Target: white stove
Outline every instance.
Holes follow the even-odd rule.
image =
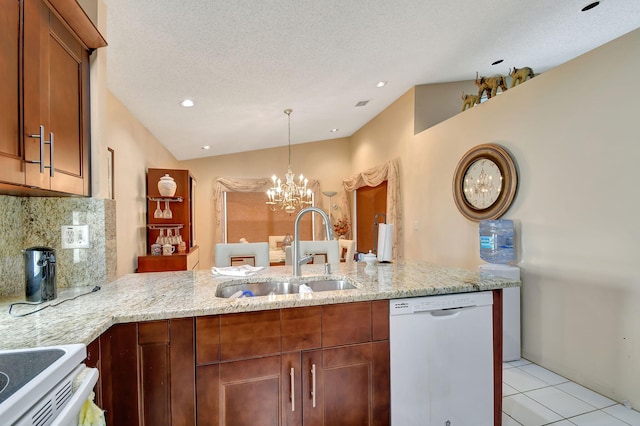
[[[86,368],[82,363],[86,356],[86,347],[82,344],[66,345],[25,349],[0,351],[0,424],[20,426],[41,426],[77,424],[80,408],[89,395],[97,381],[98,374],[96,369]]]

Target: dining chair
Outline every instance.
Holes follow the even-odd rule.
[[[257,243],[227,243],[229,244],[219,243],[215,245],[215,259],[216,267],[226,267],[231,266],[231,258],[236,257],[253,257],[255,262],[254,266],[260,266],[267,267],[270,265],[269,258],[269,246],[267,242],[261,242]]]
[[[340,263],[340,252],[339,245],[337,240],[323,240],[319,241],[300,241],[300,251],[301,255],[326,255],[326,263],[335,264]],[[292,247],[290,246],[286,248],[285,265],[292,265]]]
[[[354,260],[355,244],[355,240],[338,239],[340,251],[339,252],[341,260],[344,259],[345,262],[353,262]],[[341,256],[344,252],[344,258]]]
[[[284,235],[275,236],[269,235],[271,236],[268,236],[269,249],[272,250],[281,250],[281,244],[279,247],[278,243],[282,243],[285,237]]]

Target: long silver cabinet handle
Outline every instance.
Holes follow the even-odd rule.
[[[46,167],[50,167],[50,177],[54,177],[54,133],[50,131],[50,138],[48,142],[50,146],[50,165]]]
[[[40,164],[40,173],[44,173],[45,168],[50,168],[50,176],[53,177],[54,175],[54,133],[50,131],[50,135],[49,141],[45,140],[44,133],[44,126],[40,124],[39,129],[39,134],[30,134],[29,137],[32,138],[36,138],[40,140],[39,147],[39,161],[31,160],[27,162],[35,164]],[[49,143],[50,147],[50,165],[45,167],[44,160],[44,145]]]
[[[291,366],[290,373],[291,393],[290,399],[291,399],[292,406],[291,411],[294,412],[295,410],[295,369]]]
[[[39,134],[30,134],[29,137],[32,138],[38,138],[40,142],[39,145],[40,155],[39,153],[40,160],[38,161],[33,161],[35,160],[28,161],[29,163],[40,164],[40,173],[44,173],[44,168],[45,168],[43,159],[44,151],[44,145],[45,141],[44,134],[44,126],[40,124],[39,129]]]
[[[312,388],[311,392],[312,400],[312,407],[315,408],[316,406],[316,367],[315,363],[313,363],[311,368],[312,380]]]

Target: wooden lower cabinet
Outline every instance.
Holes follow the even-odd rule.
[[[388,301],[376,301],[300,308],[196,318],[196,376],[198,425],[229,426],[372,425],[390,425],[390,411]]]
[[[368,343],[302,353],[303,425],[308,426],[331,425],[351,426],[362,425],[389,425],[389,341]]]
[[[193,318],[184,318],[138,323],[119,324],[112,327],[100,337],[100,349],[101,401],[105,414],[107,425],[195,425],[195,376],[194,365]]]
[[[384,426],[390,423],[388,303],[376,301],[176,319],[114,325],[89,347],[88,363],[98,367],[101,374],[97,401],[106,411],[107,425],[201,425],[224,426],[377,425]],[[340,326],[349,332],[339,332]]]
[[[266,357],[199,366],[196,369],[198,425],[224,426],[321,425],[361,426],[366,425],[389,425],[389,344],[385,341],[311,351],[289,353]]]

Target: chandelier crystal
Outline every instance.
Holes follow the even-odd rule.
[[[307,188],[308,180],[301,173],[296,184],[294,180],[294,174],[291,167],[291,136],[290,117],[293,109],[287,109],[283,111],[288,117],[288,153],[289,157],[288,170],[286,174],[284,184],[275,174],[271,177],[273,186],[267,192],[268,201],[266,203],[272,212],[282,208],[287,214],[292,214],[299,208],[312,205],[312,190]]]

